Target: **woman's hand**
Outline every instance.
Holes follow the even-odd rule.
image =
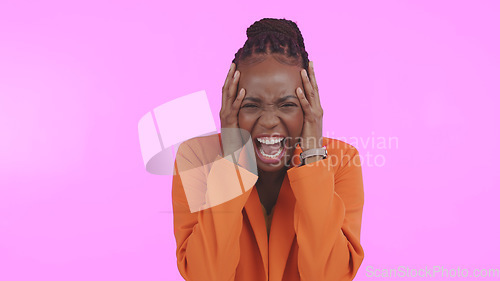
[[[301,69],[301,75],[305,91],[305,95],[303,90],[299,87],[295,90],[298,97],[304,113],[304,120],[300,146],[304,152],[305,150],[322,147],[322,128],[323,110],[320,103],[319,92],[312,61],[309,61],[309,78],[305,69]]]
[[[221,129],[221,137],[224,157],[233,153],[244,146],[240,130],[238,124],[238,115],[241,104],[245,94],[245,89],[242,88],[236,96],[237,87],[240,76],[240,71],[235,70],[236,66],[233,62],[231,66],[222,89],[222,101],[220,113]]]

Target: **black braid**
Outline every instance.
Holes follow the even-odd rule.
[[[243,47],[236,52],[233,61],[236,65],[255,54],[262,54],[279,53],[285,55],[288,59],[288,64],[296,65],[300,65],[308,71],[309,60],[307,51],[305,49],[304,40],[300,31],[296,23],[285,19],[264,18],[255,22],[247,29],[246,33],[248,37]]]

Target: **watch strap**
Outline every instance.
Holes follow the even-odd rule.
[[[327,151],[326,146],[322,146],[324,147],[311,149],[302,152],[300,155],[301,162],[304,163],[304,160],[307,158],[314,156],[322,156],[324,160],[327,156]]]

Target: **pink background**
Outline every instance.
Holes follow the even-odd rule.
[[[263,17],[287,18],[296,21],[304,36],[306,48],[315,66],[322,104],[325,110],[324,133],[330,137],[358,138],[364,141],[397,138],[397,147],[356,144],[362,157],[378,156],[383,165],[365,163],[363,167],[365,198],[361,239],[366,256],[355,280],[369,280],[365,267],[389,268],[401,265],[412,267],[437,266],[480,268],[500,268],[498,253],[500,249],[499,202],[499,122],[498,103],[500,70],[498,1],[343,1],[316,3],[301,1],[229,1],[217,3],[209,1],[186,2],[148,1],[1,1],[0,13],[0,280],[182,280],[177,270],[171,208],[171,176],[158,176],[147,173],[143,164],[138,140],[137,125],[140,118],[158,105],[199,90],[207,91],[215,122],[219,127],[220,91],[234,53],[244,44],[246,28]]]

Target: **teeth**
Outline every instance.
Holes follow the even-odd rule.
[[[275,137],[269,138],[271,137],[266,137],[262,138],[257,138],[258,141],[265,144],[274,144],[280,142],[284,139],[283,137],[279,138]]]
[[[279,156],[283,149],[281,146],[280,149],[275,153],[277,154],[271,155],[267,154],[262,150],[264,149],[260,148],[260,153],[264,156],[270,158],[277,158],[278,154]]]

